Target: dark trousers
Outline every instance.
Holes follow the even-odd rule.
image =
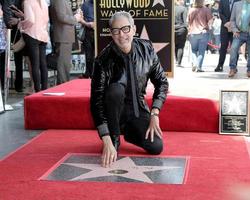
[[[219,66],[223,67],[224,65],[225,60],[226,56],[229,43],[232,44],[233,36],[233,35],[230,31],[229,33],[225,27],[221,27],[221,32],[220,36],[221,42],[221,46],[219,52],[219,59],[218,66]]]
[[[55,44],[55,50],[58,57],[57,62],[57,83],[58,85],[69,81],[70,79],[70,73],[72,66],[71,61],[72,43],[67,43],[59,42]]]
[[[0,72],[1,86],[2,91],[4,91],[4,87],[5,75],[5,52],[1,52],[3,53],[0,53]]]
[[[147,151],[150,154],[160,154],[163,149],[163,145],[162,141],[159,137],[155,135],[153,143],[150,140],[150,136],[146,141],[145,136],[146,132],[149,126],[150,120],[150,113],[143,109],[140,109],[140,115],[138,119],[134,115],[133,107],[132,103],[125,103],[125,87],[118,83],[112,83],[106,91],[105,100],[106,105],[105,106],[107,114],[108,121],[108,125],[110,132],[110,134],[119,135],[122,133],[124,134],[124,139],[128,142],[140,147]]]
[[[93,65],[95,54],[95,48],[94,35],[94,31],[93,29],[85,28],[85,37],[83,43],[83,48],[85,53],[86,63],[86,70],[85,75],[89,77],[92,77],[93,71]]]
[[[21,49],[21,51],[14,53],[15,69],[15,90],[18,91],[22,91],[23,87],[23,52]],[[11,41],[13,42],[16,34],[16,39],[15,42],[16,42],[20,39],[21,35],[19,30],[17,33],[17,36],[16,33],[17,29],[16,26],[11,32]]]
[[[187,34],[187,29],[185,28],[183,28],[177,32],[175,32],[175,55],[176,61],[178,65],[181,65],[182,60],[184,52],[184,50]]]
[[[32,76],[34,83],[34,88],[36,92],[47,89],[48,81],[48,72],[46,58],[46,43],[39,41],[33,38],[26,34],[23,34],[23,36],[27,46],[29,58],[30,58],[32,71]]]

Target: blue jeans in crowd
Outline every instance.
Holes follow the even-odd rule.
[[[233,40],[231,47],[230,54],[230,64],[229,62],[230,69],[236,69],[237,67],[238,53],[240,48],[242,44],[246,43],[248,51],[249,49],[250,51],[250,37],[249,33],[244,32],[240,32],[240,36],[238,37],[234,37]],[[249,72],[250,70],[250,58],[248,55],[247,66],[247,72]]]
[[[209,38],[209,33],[205,32],[206,33],[194,34],[190,34],[189,36],[189,40],[191,45],[192,55],[192,60],[193,66],[196,66],[198,70],[201,70],[204,58],[205,50],[206,52],[207,45]]]

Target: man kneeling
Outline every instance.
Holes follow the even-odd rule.
[[[159,154],[163,151],[162,132],[159,125],[159,112],[165,100],[168,89],[168,82],[164,71],[150,41],[137,38],[134,38],[136,30],[133,19],[128,12],[121,11],[114,14],[109,21],[110,28],[113,41],[103,50],[95,60],[93,76],[91,86],[91,112],[100,137],[103,141],[102,166],[109,167],[117,158],[117,154],[120,143],[120,134],[123,133],[125,140],[142,148],[150,154]],[[153,96],[153,102],[151,112],[144,98],[146,91],[147,83],[149,79],[153,84],[155,88]]]

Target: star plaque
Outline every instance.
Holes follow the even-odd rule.
[[[248,108],[249,96],[248,91],[221,91],[220,98],[220,133],[223,134],[234,134],[249,135],[249,106]]]
[[[100,165],[101,161],[101,155],[76,154],[71,154],[64,159],[61,163],[57,164],[55,169],[46,174],[42,179],[49,180],[77,181],[81,181],[88,182],[86,181],[105,182],[113,182],[148,183],[179,184],[183,184],[184,179],[185,175],[185,169],[187,165],[187,159],[183,157],[134,157],[122,156],[118,157],[117,161],[108,168],[105,168]]]

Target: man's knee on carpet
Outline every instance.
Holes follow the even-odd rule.
[[[129,137],[129,135],[125,134],[124,137],[125,141],[126,141],[142,148],[149,154],[154,155],[159,155],[163,150],[163,145],[162,138],[161,140],[158,136],[154,136],[154,141],[152,142],[151,143],[150,139],[144,139],[136,137]]]
[[[144,145],[143,143],[143,147],[147,152],[148,153],[154,155],[159,155],[163,150],[163,143],[161,139],[160,138],[159,139],[157,135],[156,137],[155,135],[154,140],[152,143],[149,139],[145,140]]]

